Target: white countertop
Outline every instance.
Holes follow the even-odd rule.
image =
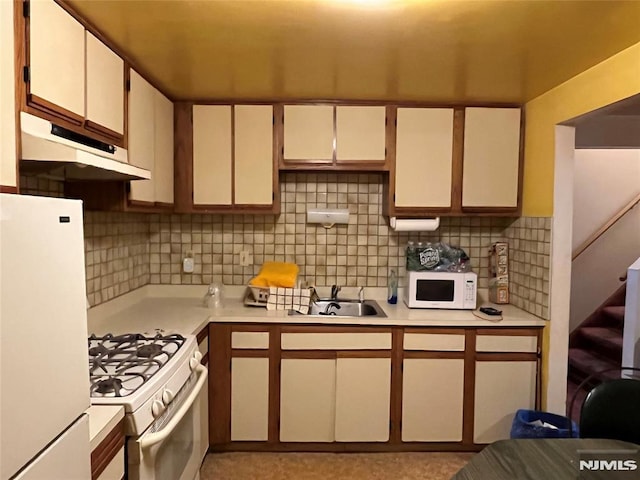
[[[330,317],[320,318],[301,315],[290,316],[287,311],[269,311],[262,307],[247,307],[242,302],[245,286],[225,286],[224,308],[213,310],[202,306],[202,298],[206,291],[206,286],[147,285],[92,309],[88,310],[88,332],[100,335],[108,333],[120,334],[129,332],[133,333],[154,334],[159,331],[166,333],[196,334],[210,322],[314,324],[386,326],[520,327],[546,325],[547,321],[526,312],[511,305],[495,305],[481,301],[478,305],[493,306],[503,311],[503,319],[499,321],[489,321],[477,318],[469,310],[450,310],[408,309],[400,299],[396,305],[386,303],[386,288],[367,288],[365,297],[378,301],[388,318],[342,318]],[[357,289],[351,292],[345,287],[340,293],[343,298],[357,298]],[[479,298],[484,298],[479,291]]]
[[[111,431],[124,417],[124,408],[120,406],[94,405],[87,410],[89,417],[90,439],[91,452],[104,440]]]

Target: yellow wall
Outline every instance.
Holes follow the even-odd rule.
[[[525,159],[522,216],[551,216],[553,212],[553,187],[554,171],[555,125],[636,94],[640,94],[640,44],[639,42],[527,103],[526,106]]]
[[[555,134],[555,126],[578,116],[640,93],[640,42],[619,53],[536,98],[526,104],[525,159],[523,194],[523,216],[553,216],[553,201]],[[547,346],[543,352],[542,385],[542,408],[545,408],[549,366],[548,362],[549,326],[545,327],[543,344]]]

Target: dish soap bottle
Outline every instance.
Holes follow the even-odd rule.
[[[389,304],[397,304],[397,296],[398,282],[395,270],[391,269],[389,274],[388,281],[388,291],[387,300]]]

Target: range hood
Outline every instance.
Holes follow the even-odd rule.
[[[67,180],[142,180],[151,178],[151,173],[147,170],[128,164],[128,155],[126,150],[91,139],[58,126],[48,121],[24,112],[20,112],[21,128],[22,152],[20,162],[20,172],[28,175],[44,173],[61,177]]]

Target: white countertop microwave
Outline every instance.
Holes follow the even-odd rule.
[[[407,271],[404,293],[404,301],[409,308],[454,309],[475,309],[477,298],[477,274],[472,272]]]

